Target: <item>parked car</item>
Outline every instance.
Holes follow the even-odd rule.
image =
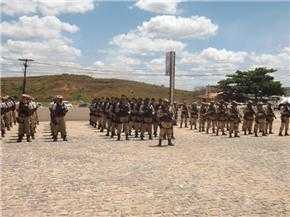
[[[83,101],[80,101],[79,106],[80,107],[88,107],[88,103]]]
[[[67,107],[69,109],[73,109],[73,105],[68,101],[63,101],[63,102]]]

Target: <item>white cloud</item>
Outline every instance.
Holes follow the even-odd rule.
[[[145,35],[151,37],[158,38],[162,37],[163,38],[177,38],[181,39],[186,38],[202,38],[210,36],[215,35],[218,29],[218,26],[212,23],[211,20],[205,17],[194,16],[190,17],[179,17],[168,15],[164,15],[158,16],[152,18],[148,21],[143,22],[143,24],[137,28],[141,35]]]
[[[61,32],[66,32],[73,33],[78,31],[80,29],[76,25],[72,25],[61,21],[55,16],[51,16],[39,17],[35,15],[30,17],[26,16],[20,17],[18,21],[7,22],[5,21],[1,23],[1,33],[6,36],[13,38],[25,39],[28,38],[39,38],[37,37],[46,38],[54,38],[61,37]]]
[[[210,61],[217,61],[235,63],[239,63],[244,62],[244,61],[247,56],[247,52],[237,52],[229,51],[225,49],[221,49],[219,50],[215,48],[210,47],[206,49],[205,49],[201,52],[200,57]]]
[[[181,2],[177,0],[154,0],[156,1],[148,0],[138,0],[135,4],[135,6],[143,10],[144,10],[156,13],[165,14],[173,14],[177,13],[178,2]]]
[[[38,13],[38,12],[44,15],[55,15],[63,13],[84,13],[88,11],[93,10],[95,5],[93,0],[72,1],[70,0],[50,0],[52,1],[45,0],[47,1],[41,0],[2,0],[1,5],[1,9],[3,13],[10,15],[14,15],[33,14]]]
[[[81,51],[78,49],[73,47],[69,42],[59,39],[54,39],[46,41],[39,42],[31,41],[17,41],[8,39],[6,43],[2,47],[2,55],[11,58],[16,59],[24,57],[25,58],[31,58],[37,60],[41,60],[70,61],[74,60],[81,55]]]
[[[151,52],[164,52],[170,50],[182,51],[185,47],[185,44],[179,41],[177,41],[165,39],[160,38],[154,39],[143,36],[137,35],[139,34],[134,32],[130,32],[128,33],[115,36],[110,43],[116,45],[123,49],[127,49],[133,52],[138,53],[143,53],[148,51]]]

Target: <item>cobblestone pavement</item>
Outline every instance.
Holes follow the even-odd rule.
[[[1,143],[2,152],[1,161],[2,175],[1,179],[2,189],[2,216],[31,216],[35,217],[52,216],[151,216],[243,216],[247,217],[256,216],[290,216],[290,137],[279,137],[275,135],[257,138],[250,136],[230,139],[224,136],[207,135],[191,131],[187,129],[176,129],[176,147],[156,147],[157,140],[149,141],[136,141],[135,138],[129,141],[113,141],[89,126],[86,122],[68,122],[68,142],[51,142],[48,129],[48,122],[41,122],[36,140],[31,143],[16,143],[16,126]]]

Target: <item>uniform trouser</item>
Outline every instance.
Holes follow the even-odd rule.
[[[181,119],[180,126],[181,128],[184,122],[185,126],[186,128],[187,126],[187,117],[182,115],[181,114]]]
[[[134,122],[134,128],[135,132],[137,132],[141,131],[141,124],[143,123],[139,122],[135,121],[137,122]]]
[[[111,122],[110,129],[112,135],[115,135],[117,126],[117,123],[116,122],[112,120]]]
[[[36,131],[36,120],[32,117],[31,116],[30,125],[30,129],[31,135],[34,135]]]
[[[273,125],[273,121],[275,120],[271,119],[268,119],[266,122],[266,131],[264,132],[268,133],[272,133]]]
[[[5,127],[8,129],[6,130],[10,130],[10,119],[9,121],[10,116],[9,112],[8,112],[4,114],[4,119]]]
[[[149,135],[152,135],[152,123],[149,123],[143,122],[141,126],[141,132],[143,136],[145,132],[148,132]]]
[[[3,115],[1,115],[1,135],[4,135],[6,131],[5,130],[5,124]]]
[[[246,131],[251,132],[252,132],[253,124],[253,120],[248,120],[244,119],[243,122],[242,130],[246,132]]]
[[[265,133],[266,127],[266,120],[259,120],[261,121],[256,122],[258,121],[255,122],[254,129],[255,134],[256,134],[261,131],[264,135],[266,132]]]
[[[106,115],[102,115],[102,124],[101,125],[103,129],[106,129],[107,119]]]
[[[289,133],[288,132],[289,126],[289,118],[281,118],[280,132],[279,130],[280,134],[284,131],[282,130],[285,130],[285,134]]]
[[[64,117],[56,117],[55,116],[54,121],[52,125],[53,131],[53,137],[57,137],[59,131],[61,134],[61,136],[62,138],[66,137],[66,126],[65,122]]]
[[[117,129],[117,133],[119,136],[124,128],[124,131],[125,135],[128,135],[128,126],[129,126],[128,122],[124,122],[122,123],[118,122],[116,125]]]
[[[12,111],[9,111],[9,124],[11,128],[13,125],[13,115]]]
[[[190,125],[192,129],[192,126],[194,126],[196,130],[197,122],[197,117],[191,117],[190,120]]]
[[[217,132],[216,131],[217,135],[220,129],[223,135],[225,132],[226,121],[224,120],[220,120],[218,121],[217,122],[217,130],[216,128]]]
[[[158,123],[159,122],[155,121],[153,123],[153,133],[156,134],[157,134],[158,127]]]
[[[233,132],[236,136],[238,134],[239,130],[239,122],[234,121],[230,121],[229,124],[229,130],[230,136]]]
[[[20,118],[19,124],[18,127],[18,137],[22,138],[26,133],[27,138],[28,136],[29,138],[31,134],[30,129],[30,117],[25,117],[23,118],[24,117]]]
[[[94,125],[96,122],[96,117],[93,113],[91,116],[91,121]]]
[[[173,132],[173,128],[165,128],[161,126],[160,127],[160,131],[159,138],[160,140],[167,139],[172,139]]]
[[[12,112],[12,117],[14,125],[15,124],[17,123],[16,117],[16,113],[14,109]]]
[[[209,129],[212,128],[212,131],[215,132],[216,125],[216,121],[211,119],[208,119],[207,122],[206,131],[209,132]]]
[[[204,118],[200,118],[199,121],[199,131],[204,131],[205,129],[205,119]]]

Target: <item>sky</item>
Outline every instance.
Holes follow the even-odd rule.
[[[250,1],[200,1],[158,0],[154,1],[144,0],[129,1],[59,0],[44,1],[34,0],[2,0],[1,5],[2,16],[0,29],[1,33],[1,76],[22,76],[23,67],[17,58],[31,58],[35,60],[28,66],[28,75],[60,74],[65,73],[83,74],[99,77],[127,79],[168,86],[168,78],[165,74],[165,55],[167,51],[176,51],[176,88],[190,90],[207,85],[212,85],[237,70],[246,70],[258,67],[265,67],[277,69],[273,76],[286,86],[290,86],[290,2]]]

